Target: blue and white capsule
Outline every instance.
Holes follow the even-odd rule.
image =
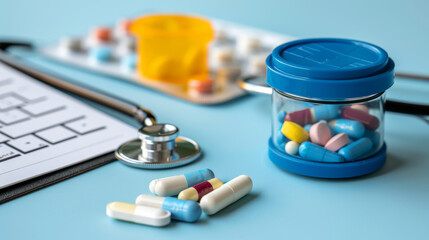
[[[338,154],[345,158],[346,163],[347,162],[353,161],[364,155],[372,149],[373,145],[372,141],[368,138],[364,137],[349,144],[338,151]]]
[[[201,216],[202,210],[200,206],[197,202],[188,200],[184,200],[171,197],[162,197],[145,194],[142,194],[137,197],[136,201],[136,205],[158,208],[162,209],[171,213],[171,218],[174,219],[187,222],[194,222],[198,220]]]
[[[206,181],[215,177],[214,173],[209,169],[204,169],[192,172],[181,175],[152,180],[150,183],[149,188],[152,193],[161,196],[171,196],[178,195],[181,191],[200,183]]]
[[[344,119],[336,119],[328,122],[328,124],[335,132],[336,133],[346,133],[350,138],[357,139],[362,137],[365,133],[365,128],[363,124],[357,121],[350,120]]]
[[[320,146],[313,144],[309,142],[303,142],[299,147],[299,155],[305,159],[307,160],[319,162],[330,162],[334,163],[339,162],[344,162],[344,158],[338,154],[334,152],[328,150]]]

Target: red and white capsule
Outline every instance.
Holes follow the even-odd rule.
[[[195,201],[199,201],[203,196],[209,193],[223,185],[223,184],[221,180],[217,178],[213,178],[213,179],[208,180],[186,189],[180,192],[178,196],[178,199]]]

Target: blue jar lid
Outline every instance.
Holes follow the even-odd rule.
[[[318,39],[306,39],[289,42],[276,47],[266,60],[267,68],[267,83],[273,88],[290,94],[308,98],[327,99],[325,100],[357,98],[369,96],[385,91],[393,85],[394,69],[394,62],[389,58],[387,53],[381,48],[372,44],[356,40],[329,38],[322,38]]]

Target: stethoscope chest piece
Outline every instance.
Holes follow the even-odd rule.
[[[158,169],[178,167],[195,161],[201,154],[200,148],[196,142],[190,139],[183,137],[178,137],[179,133],[179,129],[175,126],[170,124],[155,124],[155,125],[143,127],[138,132],[139,139],[137,139],[127,142],[122,145],[115,151],[115,155],[118,160],[127,165],[134,167],[148,169]]]

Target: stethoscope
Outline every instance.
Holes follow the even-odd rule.
[[[161,169],[177,167],[193,162],[202,154],[199,145],[191,139],[179,136],[179,128],[174,125],[157,123],[154,114],[148,110],[132,102],[112,96],[90,88],[86,86],[79,86],[64,80],[64,77],[56,77],[51,74],[47,74],[26,65],[22,63],[15,58],[8,55],[6,49],[13,46],[32,48],[32,44],[17,42],[0,42],[0,61],[28,75],[57,88],[101,104],[132,117],[142,126],[138,131],[138,139],[127,142],[118,147],[115,152],[116,159],[129,166],[146,169]],[[386,111],[416,115],[428,123],[429,120],[424,117],[429,115],[429,105],[423,105],[387,100],[385,106]],[[272,89],[266,85],[264,77],[250,76],[239,81],[239,85],[244,89],[250,92],[255,92],[267,94],[271,94]],[[396,77],[410,78],[424,80],[429,80],[429,76],[396,73]]]

